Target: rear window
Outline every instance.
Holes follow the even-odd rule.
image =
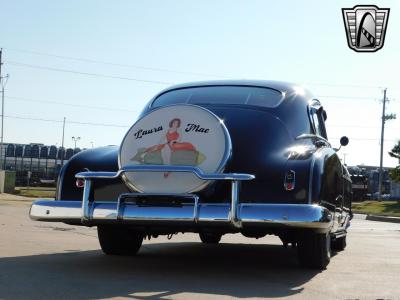
[[[213,86],[211,87],[201,87],[187,88],[169,91],[161,95],[154,100],[152,107],[157,107],[172,104],[184,103],[193,104],[235,104],[259,106],[272,108],[280,104],[283,98],[282,93],[276,90],[268,88],[256,87],[228,86]]]

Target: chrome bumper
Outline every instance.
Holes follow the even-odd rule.
[[[181,226],[200,226],[223,225],[231,226],[237,230],[245,227],[258,226],[288,226],[300,228],[308,228],[325,231],[329,231],[333,224],[332,215],[326,208],[317,205],[297,204],[275,204],[253,203],[239,203],[239,181],[255,179],[254,175],[233,173],[227,174],[204,174],[200,168],[183,166],[161,166],[139,165],[125,167],[116,172],[83,172],[76,174],[77,179],[82,177],[85,181],[82,201],[69,201],[63,200],[53,201],[39,200],[34,202],[31,207],[30,214],[31,219],[41,221],[47,221],[80,223],[84,225],[95,225],[103,223],[129,224],[146,224],[155,226],[163,224],[171,224]],[[105,179],[116,178],[127,172],[150,172],[190,172],[203,180],[226,180],[231,181],[231,203],[200,203],[198,197],[193,194],[162,194],[132,193],[120,195],[117,201],[103,202],[97,202],[89,200],[92,179]],[[179,200],[178,204],[172,205],[153,204],[148,205],[136,200],[145,197],[155,197],[153,196]]]
[[[135,203],[126,203],[122,205],[115,202],[91,203],[89,210],[90,218],[83,220],[82,215],[82,201],[60,201],[38,200],[31,205],[30,216],[33,220],[44,221],[57,221],[79,223],[90,225],[94,225],[103,223],[152,225],[156,226],[169,224],[173,225],[192,226],[232,225],[230,204],[226,203],[222,204],[201,203],[183,204],[179,206],[142,206]],[[328,231],[332,225],[332,216],[326,208],[317,205],[297,204],[267,204],[243,203],[238,205],[237,223],[234,227],[239,229],[254,226],[286,226],[302,228],[318,229]]]

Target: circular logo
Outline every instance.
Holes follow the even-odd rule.
[[[119,167],[142,164],[148,165],[193,166],[200,168],[205,173],[222,172],[231,152],[231,143],[229,134],[224,124],[218,117],[208,110],[198,106],[181,104],[162,107],[150,112],[139,120],[129,129],[122,142],[119,155]],[[159,193],[182,193],[199,191],[205,187],[209,182],[200,179],[191,173],[169,172],[128,172],[123,175],[124,180],[130,188],[140,192]]]

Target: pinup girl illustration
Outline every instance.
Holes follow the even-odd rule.
[[[182,135],[180,130],[181,122],[180,118],[174,118],[169,123],[169,128],[166,133],[160,141],[159,144],[146,148],[142,148],[138,149],[138,152],[131,160],[146,164],[160,164],[169,165],[173,164],[188,165],[197,165],[205,160],[205,156],[196,150],[195,146],[188,142],[182,142],[181,139]],[[164,178],[167,178],[170,174],[170,172],[164,173]]]

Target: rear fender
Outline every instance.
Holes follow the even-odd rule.
[[[339,158],[334,150],[330,148],[321,148],[315,152],[313,159],[311,162],[310,183],[309,203],[320,205],[328,209],[334,217],[334,225],[333,232],[338,228],[338,224],[340,224],[345,217],[343,209],[343,178],[342,165]]]
[[[76,186],[76,180],[75,175],[80,172],[89,170],[92,171],[118,171],[118,146],[108,146],[106,147],[96,148],[83,151],[73,156],[62,168],[58,177],[56,195],[56,200],[60,200],[65,199],[81,201],[82,197],[83,189]],[[107,184],[120,183],[120,178],[112,182],[108,179]],[[99,188],[100,182],[96,184]]]

